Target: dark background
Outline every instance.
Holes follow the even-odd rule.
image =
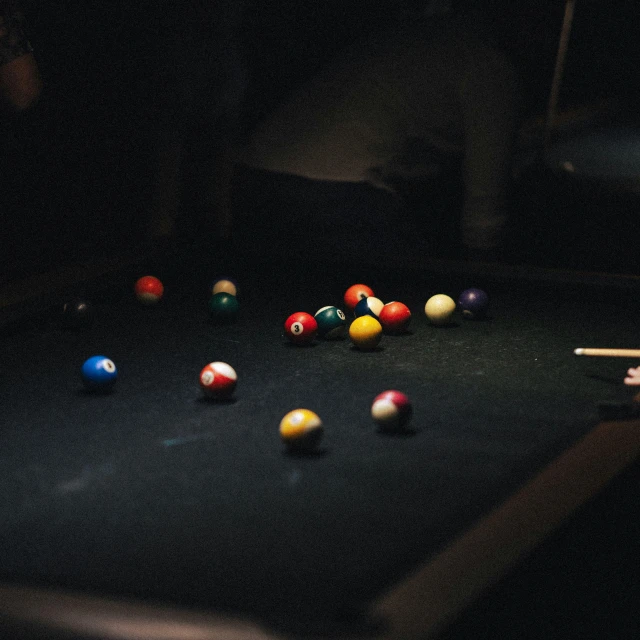
[[[207,4],[195,2],[106,1],[43,3],[29,0],[24,3],[31,37],[46,86],[39,104],[26,114],[1,116],[2,244],[0,252],[0,277],[5,281],[60,265],[116,254],[140,242],[152,200],[158,132],[174,127],[183,131],[192,163],[205,159],[219,139],[248,132],[258,118],[353,38],[386,22],[415,2],[373,0],[365,4],[347,0],[308,3],[295,0],[224,0]],[[621,101],[620,117],[633,120],[638,102],[638,62],[639,10],[634,0],[578,0],[560,102],[563,109],[614,97]],[[484,0],[484,5],[494,15],[526,78],[527,114],[544,115],[564,6],[559,0],[512,2]],[[544,190],[536,174],[521,190],[526,197]],[[575,212],[577,219],[589,214],[581,204]],[[562,204],[570,210],[572,194]]]
[[[234,115],[234,132],[249,131],[257,119],[354,36],[383,23],[402,5],[398,0],[371,0],[365,9],[356,0],[328,0],[319,4],[293,0],[242,0],[214,3],[206,8],[195,2],[120,0],[40,2],[24,0],[32,40],[46,85],[41,101],[30,113],[0,118],[0,284],[61,265],[116,254],[139,243],[153,195],[156,144],[159,130],[196,121],[222,137],[226,115]],[[615,97],[620,100],[620,120],[635,122],[639,100],[638,53],[639,10],[637,0],[578,0],[560,102],[562,109]],[[558,614],[549,616],[550,598],[560,593],[574,615],[566,621],[567,634],[593,621],[581,607],[596,604],[613,580],[620,580],[619,557],[612,550],[593,559],[589,527],[601,513],[593,508],[578,525],[561,530],[555,538],[573,551],[568,558],[543,549],[528,562],[539,579],[533,594],[517,575],[499,586],[506,602],[530,602],[529,618],[545,628],[558,623]],[[488,3],[497,12],[507,36],[519,45],[515,51],[528,87],[527,112],[544,115],[563,10],[562,0]],[[601,521],[603,539],[617,539],[625,552],[638,529],[624,527],[635,503],[619,486],[607,506],[610,517]],[[498,608],[483,599],[463,617],[449,637],[477,623],[481,614],[493,630],[513,626],[511,616],[522,614],[519,606]],[[535,171],[521,185],[521,202],[532,218],[547,208],[554,179]],[[588,215],[594,225],[599,219],[601,202],[579,189],[566,189],[558,200],[565,214],[581,225]],[[614,246],[625,236],[635,242],[636,233],[623,223],[603,236]],[[574,599],[575,586],[585,575],[594,582],[592,600]],[[614,208],[637,219],[635,196],[617,197]],[[194,159],[207,155],[206,145],[192,145]],[[548,217],[550,233],[567,228]],[[549,557],[557,558],[555,566],[549,571]],[[622,578],[632,574],[630,563]],[[632,484],[624,477],[625,492]],[[182,42],[196,43],[184,50]],[[208,93],[202,96],[203,78]],[[211,110],[197,108],[205,102]]]

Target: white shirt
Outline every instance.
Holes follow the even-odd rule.
[[[501,210],[509,178],[512,147],[517,121],[519,86],[515,70],[504,53],[491,44],[486,25],[441,18],[403,23],[386,34],[379,34],[353,45],[322,73],[295,91],[260,124],[239,158],[241,162],[253,167],[320,180],[363,182],[391,190],[394,176],[404,179],[431,175],[434,170],[432,149],[442,154],[460,157],[463,161],[465,188],[465,209],[463,213],[463,234],[493,233],[505,220]],[[471,244],[492,244],[487,237]]]

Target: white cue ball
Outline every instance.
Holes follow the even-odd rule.
[[[449,324],[456,308],[456,303],[450,296],[443,294],[436,294],[430,298],[425,305],[425,313],[430,322],[437,326],[441,326]]]

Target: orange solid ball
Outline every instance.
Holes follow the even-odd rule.
[[[348,288],[344,295],[344,302],[346,307],[353,311],[357,303],[364,298],[374,296],[374,293],[372,289],[366,285],[362,284],[355,284]]]

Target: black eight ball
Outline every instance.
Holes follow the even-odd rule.
[[[63,328],[68,329],[77,330],[90,327],[94,319],[94,314],[92,305],[84,299],[76,298],[64,304],[62,312],[62,324]]]

